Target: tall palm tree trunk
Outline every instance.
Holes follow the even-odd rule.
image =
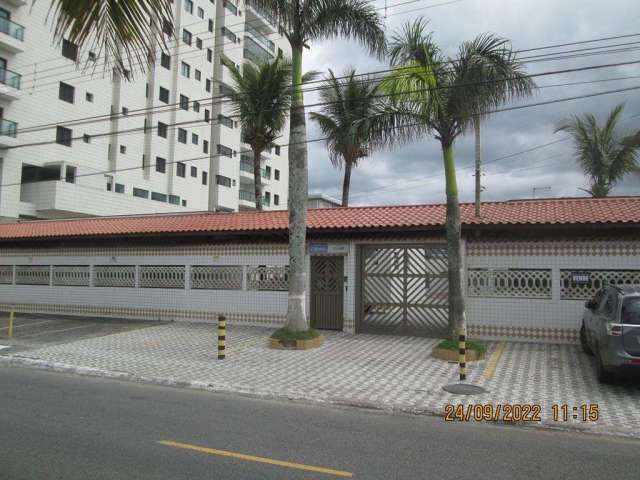
[[[448,314],[450,339],[455,340],[459,334],[466,334],[466,325],[464,299],[462,293],[462,271],[461,248],[461,222],[453,147],[452,143],[442,143],[445,174],[447,203],[446,210],[446,237],[448,252],[448,290],[449,310]]]
[[[481,182],[481,142],[480,119],[480,115],[475,115],[474,118],[475,144],[475,216],[480,219],[481,215],[481,191],[482,187]]]
[[[262,195],[261,174],[261,150],[254,148],[253,151],[254,158],[253,161],[254,183],[255,204],[255,208],[259,211],[263,209]]]
[[[348,207],[349,203],[350,180],[351,176],[352,168],[352,161],[348,159],[345,159],[345,168],[343,184],[342,197],[342,207]]]
[[[306,270],[306,230],[308,182],[305,111],[302,90],[302,57],[303,45],[292,46],[292,102],[290,120],[290,140],[288,160],[289,164],[288,208],[289,212],[289,288],[286,327],[296,331],[303,331],[308,329],[306,313],[306,285],[307,279]]]

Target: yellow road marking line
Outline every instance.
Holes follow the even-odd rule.
[[[501,342],[498,346],[487,364],[483,373],[484,378],[488,380],[493,377],[498,364],[501,357],[502,356],[506,346],[505,342]]]
[[[354,475],[350,472],[344,471],[309,465],[295,463],[278,460],[265,457],[254,456],[240,453],[198,446],[177,442],[163,440],[157,443],[166,446],[194,451],[207,454],[238,459],[248,461],[273,465],[294,469],[320,473],[342,477],[351,477]]]

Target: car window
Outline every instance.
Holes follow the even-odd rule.
[[[612,320],[616,312],[617,302],[617,293],[612,290],[606,292],[603,299],[599,309],[599,313],[608,318]]]
[[[640,297],[633,297],[627,298],[623,301],[621,312],[621,322],[627,324],[640,325]]]

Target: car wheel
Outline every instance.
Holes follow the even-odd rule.
[[[596,350],[595,358],[596,362],[596,371],[597,377],[599,382],[603,384],[609,384],[613,382],[616,376],[608,369],[604,365],[600,354],[597,348]]]
[[[586,330],[584,324],[583,324],[580,330],[580,343],[583,350],[585,354],[589,355],[593,355],[593,352],[588,343],[586,336]]]

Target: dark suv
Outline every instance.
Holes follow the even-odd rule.
[[[593,299],[587,301],[580,333],[580,339],[583,350],[588,354],[595,356],[598,379],[603,383],[611,381],[617,372],[640,372],[640,286],[607,286],[598,291]]]

